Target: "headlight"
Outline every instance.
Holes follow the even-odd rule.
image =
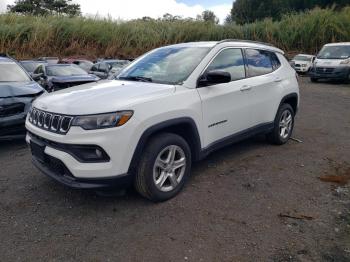
[[[102,129],[107,128],[111,128],[121,126],[125,124],[132,116],[133,115],[133,111],[121,111],[119,112],[94,115],[78,116],[74,118],[72,122],[72,126],[79,126],[86,130]]]

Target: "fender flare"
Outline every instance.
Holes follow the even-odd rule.
[[[133,154],[132,159],[129,166],[128,173],[134,175],[137,167],[137,164],[142,154],[143,150],[147,143],[150,137],[156,133],[168,128],[174,127],[183,124],[191,126],[191,134],[192,138],[191,142],[194,148],[191,148],[191,151],[195,154],[191,157],[195,160],[199,159],[201,150],[201,145],[200,138],[197,126],[195,122],[192,118],[188,117],[181,117],[178,118],[167,120],[153,125],[147,128],[142,134],[138,142]]]

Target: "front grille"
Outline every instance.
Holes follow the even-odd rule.
[[[316,70],[317,73],[322,74],[329,74],[333,73],[334,69],[335,68],[325,67],[317,67]]]
[[[69,131],[73,118],[72,116],[61,115],[43,111],[35,108],[34,108],[30,110],[29,115],[29,122],[38,127],[45,130],[56,133],[65,134]]]
[[[299,64],[295,64],[295,67],[301,67],[301,65]]]
[[[13,103],[15,104],[4,105],[0,105],[0,117],[8,117],[23,113],[25,109],[25,104],[23,103]]]

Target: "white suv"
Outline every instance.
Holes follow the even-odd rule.
[[[40,97],[35,101],[26,121],[28,133],[26,140],[30,146],[35,166],[47,175],[64,184],[76,188],[101,188],[109,186],[125,186],[132,182],[139,193],[154,201],[164,201],[176,195],[182,188],[190,173],[192,161],[200,160],[216,149],[256,134],[265,133],[270,141],[276,144],[285,144],[291,135],[299,102],[299,90],[296,74],[285,58],[281,50],[269,45],[255,42],[231,40],[218,42],[201,42],[180,44],[159,48],[147,53],[126,67],[116,79],[74,87]]]

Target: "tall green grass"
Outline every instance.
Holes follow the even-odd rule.
[[[38,17],[9,14],[0,15],[0,52],[5,52],[22,59],[44,55],[66,56],[81,55],[93,58],[100,56],[135,57],[153,48],[174,43],[196,41],[220,40],[229,38],[257,40],[271,43],[288,52],[299,51],[313,53],[317,52],[324,43],[339,41],[350,41],[350,6],[338,12],[331,9],[315,9],[309,12],[284,16],[281,21],[274,22],[270,19],[245,25],[216,25],[208,23],[192,21],[179,21],[175,22],[157,21],[136,21],[122,22],[109,19],[103,19],[56,17]]]

